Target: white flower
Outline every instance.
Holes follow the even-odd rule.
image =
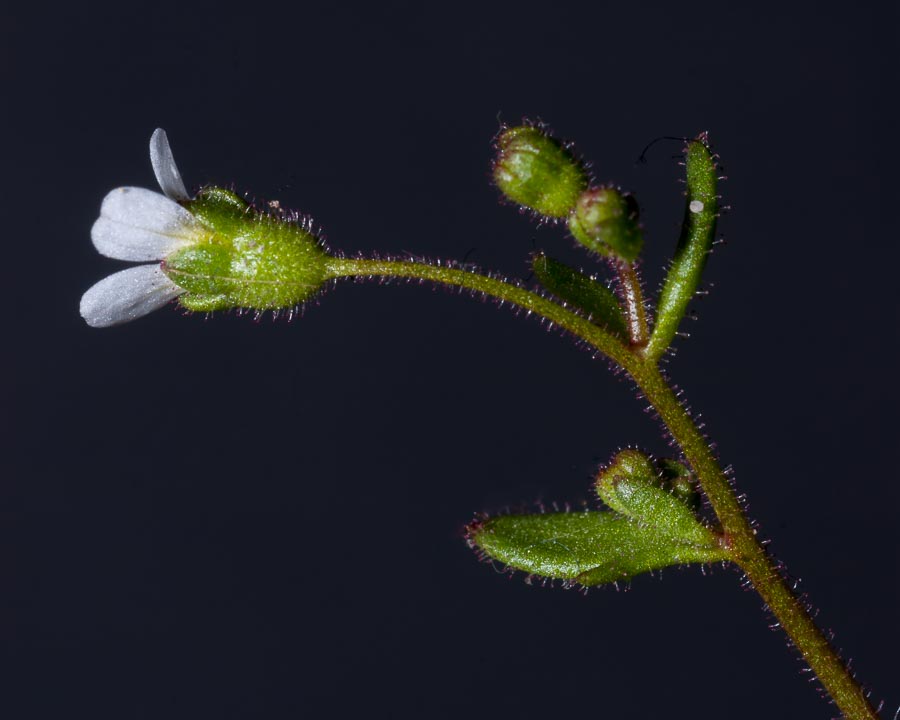
[[[162,271],[160,262],[173,252],[199,241],[207,232],[195,217],[177,201],[190,200],[176,165],[164,130],[156,129],[150,139],[150,156],[155,176],[164,194],[140,188],[122,187],[111,191],[103,200],[100,216],[91,229],[92,243],[102,255],[115,259],[137,262],[153,262],[118,272],[103,279],[88,290],[81,299],[80,314],[91,327],[109,327],[139,318],[161,307],[185,292]]]

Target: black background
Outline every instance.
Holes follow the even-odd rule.
[[[724,237],[707,270],[712,289],[668,369],[702,416],[777,556],[787,563],[888,718],[900,702],[898,683],[896,193],[889,177],[897,124],[887,118],[896,98],[896,5],[861,2],[850,7],[780,3],[553,3],[543,5],[312,7],[134,5],[30,7],[2,11],[4,283],[6,301],[2,396],[0,615],[6,669],[0,701],[8,718],[555,717],[827,718],[833,714],[733,570],[674,570],[634,580],[630,591],[567,592],[528,586],[477,562],[459,534],[473,512],[535,502],[590,500],[590,474],[622,444],[665,453],[665,440],[624,383],[568,339],[504,310],[427,287],[344,283],[292,323],[218,315],[209,320],[166,309],[118,330],[90,330],[77,315],[78,299],[93,282],[123,266],[95,254],[88,235],[104,193],[119,185],[155,186],[146,151],[151,130],[165,127],[190,189],[216,182],[313,214],[336,249],[460,258],[521,278],[534,247],[591,268],[560,229],[540,228],[498,201],[486,173],[498,121],[540,116],[593,162],[595,175],[638,192],[646,226],[648,287],[657,287],[683,212],[676,144],[658,144],[642,166],[634,162],[651,138],[709,131],[726,168]]]

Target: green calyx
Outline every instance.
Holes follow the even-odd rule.
[[[319,290],[326,278],[328,257],[316,236],[304,226],[256,210],[233,192],[212,186],[203,190],[184,205],[210,232],[204,240],[172,253],[163,264],[163,270],[185,293],[179,297],[180,304],[189,310],[208,311],[237,307],[263,310],[289,308],[307,300]]]
[[[579,196],[588,186],[588,177],[584,168],[568,149],[540,128],[528,125],[503,129],[496,138],[495,145],[497,152],[493,167],[493,177],[498,188],[508,199],[545,217],[560,219],[567,217],[574,207]]]
[[[587,586],[594,586],[628,579],[642,573],[670,566],[691,563],[706,563],[726,559],[725,551],[713,543],[698,545],[674,540],[614,512],[579,512],[500,516],[474,522],[467,529],[468,543],[486,556],[527,573]]]
[[[643,240],[638,218],[639,209],[633,196],[612,188],[593,188],[584,192],[578,197],[574,210],[568,220],[569,230],[575,239],[590,250],[604,256],[612,255],[627,262],[633,262],[639,255],[643,244]]]

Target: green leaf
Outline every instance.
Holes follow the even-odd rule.
[[[697,518],[689,505],[663,485],[663,480],[651,461],[639,451],[628,449],[620,452],[615,456],[612,463],[598,474],[595,486],[600,497],[611,509],[656,532],[679,541],[701,546],[717,544],[716,535]]]
[[[697,290],[714,237],[717,214],[717,173],[715,160],[710,151],[706,134],[702,133],[698,138],[688,143],[685,152],[687,199],[682,231],[671,266],[664,281],[658,304],[656,323],[646,353],[649,358],[658,359],[671,344],[690,301]]]
[[[641,573],[674,565],[711,562],[727,559],[726,553],[717,543],[697,545],[678,540],[612,512],[581,512],[500,516],[474,522],[468,529],[469,543],[489,557],[530,574],[592,586],[623,580]]]
[[[532,269],[538,280],[544,288],[561,300],[583,311],[593,323],[602,327],[624,340],[628,340],[628,333],[619,303],[613,292],[603,283],[540,252],[532,258]]]

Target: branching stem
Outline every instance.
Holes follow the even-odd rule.
[[[644,358],[640,351],[646,344],[646,320],[640,294],[629,300],[627,287],[625,293],[632,347],[628,347],[615,337],[583,317],[542,296],[502,280],[469,270],[414,261],[332,258],[329,262],[329,277],[374,277],[419,279],[467,289],[519,307],[555,324],[595,348],[623,368],[634,380],[688,460],[720,523],[730,546],[732,560],[740,567],[847,720],[878,720],[863,691],[812,619],[803,604],[793,593],[757,538],[754,530],[708,442],[668,384],[654,360]],[[633,267],[629,266],[633,280],[624,272],[623,281],[640,291]]]

